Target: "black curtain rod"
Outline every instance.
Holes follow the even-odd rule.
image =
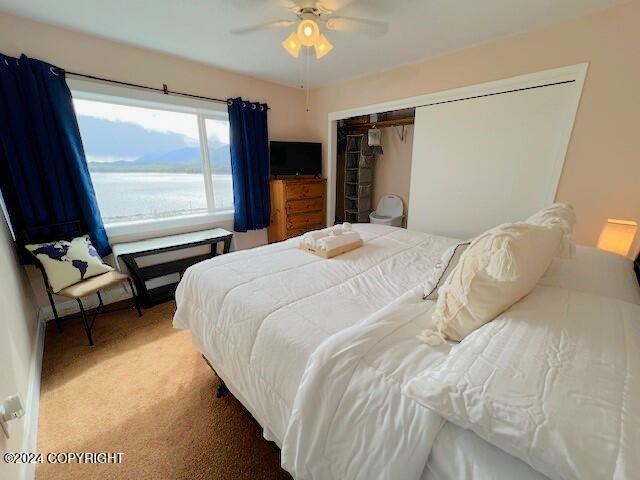
[[[566,84],[575,82],[575,80],[565,80],[567,81],[562,81],[551,83],[509,90],[485,94],[480,95],[472,96],[449,100],[420,105],[413,108],[425,107],[462,101],[467,100],[480,98],[523,91],[541,88],[558,85]]]
[[[66,75],[85,78],[114,84],[128,87],[132,87],[160,93],[167,95],[171,95],[220,103],[228,104],[228,100],[180,92],[169,90],[166,84],[163,84],[163,88],[152,87],[133,83],[120,81],[96,76],[74,72],[69,71],[65,71]],[[270,107],[266,108],[270,110]]]

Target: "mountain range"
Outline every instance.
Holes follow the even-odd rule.
[[[163,132],[146,129],[136,123],[116,121],[86,116],[78,116],[85,152],[88,158],[133,158],[133,160],[99,161],[88,161],[89,170],[95,172],[160,172],[183,173],[200,173],[202,169],[200,146],[194,144],[194,140],[175,132]],[[229,145],[221,142],[215,138],[210,138],[208,145],[212,171],[218,174],[230,174],[230,154]]]
[[[95,172],[161,172],[184,173],[201,173],[202,165],[199,147],[184,147],[176,150],[154,154],[146,154],[132,161],[96,162],[88,162],[89,170]],[[210,146],[209,153],[212,172],[219,174],[230,174],[230,151],[228,145],[223,145],[212,150]]]

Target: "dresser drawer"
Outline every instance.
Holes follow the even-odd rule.
[[[324,213],[321,211],[318,212],[308,213],[288,216],[286,223],[287,223],[287,230],[292,230],[306,228],[324,223]]]
[[[292,182],[285,185],[286,200],[309,198],[320,197],[324,197],[324,182]]]
[[[300,213],[322,211],[323,207],[324,199],[321,197],[317,197],[317,198],[290,200],[286,202],[286,210],[287,214],[295,214]]]

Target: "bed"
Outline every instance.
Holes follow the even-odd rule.
[[[382,225],[353,225],[365,242],[363,247],[328,261],[298,249],[298,239],[226,255],[189,267],[176,292],[177,309],[173,326],[190,330],[195,346],[214,367],[220,378],[262,426],[265,437],[281,446],[283,466],[298,479],[327,478],[501,478],[538,479],[547,478],[526,463],[474,434],[447,421],[402,394],[404,382],[450,355],[450,344],[429,348],[415,339],[425,325],[423,312],[430,308],[431,301],[421,301],[425,286],[436,281],[444,253],[460,241]],[[584,273],[564,275],[561,262],[541,282],[541,288],[574,288],[599,295],[602,286],[597,273],[587,280]],[[620,301],[640,303],[640,291],[616,270],[633,271],[631,261],[611,267],[611,276],[624,287],[609,286],[625,297]],[[579,249],[578,256],[589,263],[600,254],[592,249]],[[346,418],[343,427],[335,418]],[[346,371],[350,380],[341,382]],[[405,308],[418,313],[408,315]]]
[[[332,260],[326,260],[300,250],[296,238],[246,251],[232,253],[198,264],[186,272],[176,292],[177,308],[173,326],[190,330],[195,344],[211,363],[220,377],[264,428],[264,437],[280,444],[284,435],[295,395],[307,360],[312,352],[328,337],[357,323],[425,281],[440,260],[441,254],[457,241],[382,225],[363,224],[353,226],[361,235],[365,243],[363,247]]]

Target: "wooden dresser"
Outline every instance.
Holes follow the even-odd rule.
[[[308,231],[324,228],[326,224],[326,180],[311,178],[301,179],[296,178],[292,179],[276,179],[270,181],[271,215],[270,224],[268,228],[268,239],[270,243],[280,241],[303,234]]]

